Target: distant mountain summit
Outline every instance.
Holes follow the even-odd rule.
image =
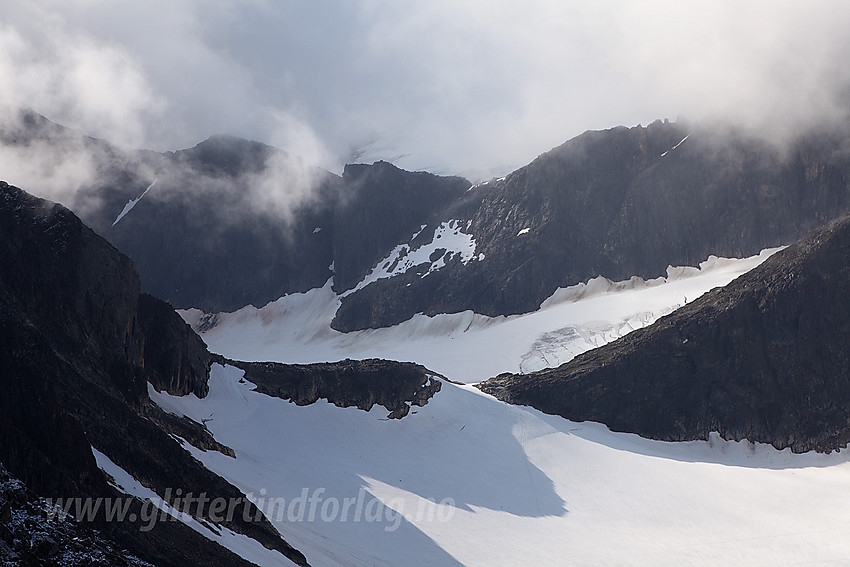
[[[555,369],[524,375],[502,375],[478,385],[482,390],[508,402],[526,405],[573,420],[602,422],[612,429],[668,441],[706,439],[715,431],[725,439],[769,443],[779,449],[789,447],[796,452],[844,449],[850,440],[850,307],[850,216],[845,216],[780,252],[726,286],[714,290],[644,329],[637,330],[614,342],[584,354]]]
[[[658,121],[649,125],[583,133],[505,177],[473,186],[466,179],[405,171],[387,163],[348,165],[340,177],[262,143],[216,135],[190,149],[164,153],[119,151],[101,141],[78,142],[96,154],[97,181],[81,189],[78,209],[86,222],[132,258],[140,274],[143,289],[181,308],[195,307],[207,312],[232,311],[249,304],[261,306],[286,294],[322,287],[331,277],[342,302],[332,325],[341,331],[391,326],[420,313],[431,315],[469,310],[492,316],[531,312],[556,290],[602,275],[614,280],[664,275],[668,265],[696,265],[710,255],[742,257],[794,241],[814,228],[850,211],[850,137],[846,128],[807,133],[782,144],[772,144],[731,126]],[[70,133],[45,119],[30,117],[0,136],[10,145],[58,140],[67,147]],[[128,203],[132,209],[115,222]]]
[[[844,130],[806,135],[781,148],[728,127],[656,121],[648,126],[588,132],[547,153],[504,178],[476,186],[456,202],[447,205],[443,220],[457,219],[474,240],[481,262],[456,262],[423,278],[412,274],[381,280],[343,300],[334,325],[342,331],[395,324],[420,311],[428,315],[466,310],[493,316],[533,311],[559,287],[565,287],[601,275],[614,280],[662,275],[668,265],[696,265],[710,255],[742,257],[797,240],[810,230],[850,210],[850,154],[847,149],[850,138]]]

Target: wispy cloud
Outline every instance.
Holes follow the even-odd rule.
[[[11,23],[5,17],[0,24],[0,98],[7,110],[11,107],[30,107],[67,121],[68,125],[83,128],[121,144],[136,145],[144,143],[147,132],[146,120],[156,117],[162,101],[156,97],[139,64],[120,44],[99,39],[85,32],[69,29],[61,17],[33,6],[20,10],[23,21]]]

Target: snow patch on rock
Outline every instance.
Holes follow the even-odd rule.
[[[412,235],[408,242],[397,246],[383,259],[370,272],[357,286],[345,293],[343,297],[359,291],[368,285],[381,279],[391,278],[405,273],[413,267],[423,266],[422,278],[441,269],[450,261],[457,258],[464,264],[477,260],[475,238],[464,230],[469,230],[472,221],[449,220],[442,223],[435,228],[433,236],[430,242],[414,247],[413,243],[428,226],[425,225]]]

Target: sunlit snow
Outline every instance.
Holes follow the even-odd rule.
[[[612,432],[600,424],[572,422],[524,407],[506,405],[469,387],[446,384],[428,404],[401,420],[388,420],[382,407],[369,412],[334,406],[324,401],[304,407],[254,392],[239,369],[214,365],[207,398],[174,397],[148,389],[153,400],[167,411],[199,420],[215,415],[207,425],[218,440],[235,449],[236,459],[184,446],[210,469],[224,476],[259,503],[286,538],[315,566],[449,566],[580,565],[713,566],[718,565],[839,564],[850,555],[850,541],[845,536],[850,520],[850,466],[845,453],[796,455],[761,444],[726,442],[715,436],[708,442],[664,443]],[[371,506],[372,514],[355,516],[353,507],[344,522],[338,505],[347,499]],[[302,498],[308,511],[312,497],[314,515],[277,513]],[[271,500],[279,500],[283,507],[270,507]]]

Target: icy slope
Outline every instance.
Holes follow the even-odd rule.
[[[237,368],[213,366],[208,397],[202,400],[190,395],[181,398],[150,392],[155,402],[169,411],[205,421],[218,440],[234,448],[237,459],[183,445],[203,463],[260,501],[256,502],[315,567],[369,565],[443,566],[546,565],[765,565],[840,562],[850,556],[850,542],[845,536],[850,520],[850,463],[844,453],[795,455],[766,446],[721,441],[668,443],[646,440],[633,435],[612,433],[596,423],[575,423],[526,408],[506,405],[468,387],[445,383],[440,394],[403,420],[386,421],[385,412],[338,408],[322,401],[304,408],[254,392]]]
[[[765,260],[775,249],[747,259],[710,259],[697,268],[668,268],[668,277],[647,281],[636,278],[625,282],[613,283],[603,278],[556,291],[537,311],[523,315],[493,318],[467,312],[430,318],[420,314],[401,324],[388,328],[342,333],[329,328],[340,299],[332,290],[330,280],[323,288],[286,296],[259,309],[249,306],[233,313],[205,316],[198,310],[183,311],[183,316],[200,333],[212,351],[239,360],[309,363],[373,357],[419,363],[454,380],[465,382],[479,381],[504,372],[528,372],[559,365],[586,351],[611,341],[634,329],[643,327],[715,287],[722,286]]]

